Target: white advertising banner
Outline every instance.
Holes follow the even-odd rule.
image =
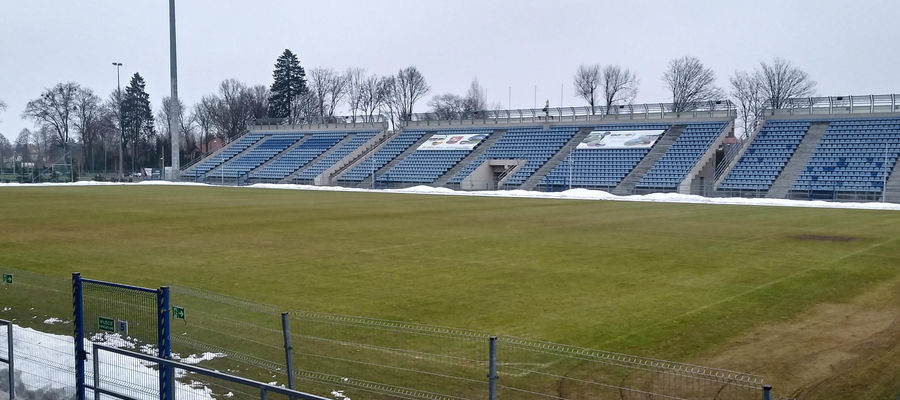
[[[664,130],[613,131],[597,130],[590,133],[577,147],[577,149],[620,149],[643,148],[650,148],[664,132]]]
[[[471,150],[475,147],[489,135],[487,134],[452,134],[448,135],[442,134],[430,136],[431,138],[419,146],[417,150]]]

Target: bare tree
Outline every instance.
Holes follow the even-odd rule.
[[[58,83],[52,88],[46,89],[39,97],[28,102],[21,117],[31,119],[38,125],[42,127],[48,127],[54,131],[57,136],[57,143],[61,146],[67,146],[71,127],[75,116],[77,94],[81,88],[76,82]]]
[[[22,162],[34,162],[31,150],[32,134],[30,130],[26,128],[23,128],[18,135],[14,142],[14,146],[15,158]]]
[[[466,93],[464,107],[465,112],[473,114],[485,111],[487,110],[487,100],[483,89],[476,78],[471,83]]]
[[[9,141],[4,135],[0,134],[0,173],[2,173],[3,169],[6,168],[7,163],[6,161],[11,159],[15,163],[14,150],[12,145]]]
[[[338,107],[347,95],[349,76],[346,72],[342,74],[334,73],[328,83],[325,112],[327,117],[334,117]]]
[[[431,113],[433,114],[433,119],[438,120],[453,120],[461,118],[465,111],[466,104],[466,99],[454,94],[443,94],[434,96],[428,103],[431,109]]]
[[[159,127],[159,141],[161,144],[162,156],[166,156],[165,148],[170,148],[173,132],[178,132],[180,140],[179,147],[182,150],[178,152],[184,156],[186,147],[185,144],[188,133],[191,129],[188,117],[182,111],[184,107],[180,99],[174,101],[168,96],[163,97],[161,106],[156,115],[157,126]],[[170,126],[173,122],[176,126]],[[168,154],[169,160],[172,154]]]
[[[360,101],[360,108],[365,114],[366,120],[372,122],[375,112],[382,108],[387,98],[388,92],[389,82],[388,78],[372,75],[367,77],[361,86]]]
[[[771,64],[760,62],[760,69],[756,71],[755,76],[760,82],[763,95],[769,106],[774,109],[780,109],[786,107],[789,99],[809,97],[815,94],[816,82],[811,79],[807,73],[794,66],[787,60],[780,58],[775,58]]]
[[[365,69],[352,67],[354,68],[349,68],[345,74],[347,78],[347,99],[348,107],[355,122],[356,117],[361,108],[363,93],[363,89],[366,79],[366,74]]]
[[[103,108],[100,98],[93,93],[93,91],[87,88],[82,88],[75,93],[75,109],[76,111],[74,124],[81,142],[82,160],[82,168],[84,163],[90,160],[92,169],[94,166],[94,148],[100,133],[102,120]]]
[[[590,105],[592,114],[595,114],[595,108],[597,93],[602,81],[599,64],[592,65],[581,65],[576,72],[574,79],[574,87],[576,96],[582,98]]]
[[[234,138],[246,132],[248,123],[251,118],[251,106],[248,100],[250,96],[246,85],[234,79],[228,79],[220,82],[218,93],[213,97],[214,101],[210,104],[212,120],[213,125],[217,130],[220,136],[224,138]]]
[[[762,85],[759,79],[754,75],[744,72],[737,72],[730,78],[731,90],[731,94],[737,103],[739,116],[743,130],[743,135],[747,136],[755,129],[762,115],[763,103]]]
[[[212,139],[217,136],[214,122],[217,103],[217,99],[211,95],[206,95],[199,102],[194,105],[191,112],[191,119],[196,125],[199,130],[200,142],[200,151],[205,154],[209,152],[209,144]]]
[[[668,67],[663,76],[664,85],[672,92],[673,112],[681,112],[694,110],[700,102],[714,100],[722,97],[722,90],[715,85],[715,73],[703,65],[697,57],[687,56],[671,60]]]
[[[600,81],[606,108],[606,113],[610,115],[613,105],[623,103],[627,104],[632,102],[637,94],[639,82],[634,73],[617,65],[608,65],[602,69]]]
[[[487,111],[488,107],[483,89],[476,78],[471,83],[464,97],[453,94],[449,94],[436,95],[430,100],[428,104],[431,108],[431,114],[427,117],[439,120],[469,119],[478,118],[479,113]]]
[[[331,69],[325,68],[315,68],[309,71],[308,85],[311,98],[314,102],[313,106],[315,110],[315,115],[321,118],[325,117],[326,113],[325,108],[326,99],[328,95],[329,82],[335,72]]]
[[[35,160],[36,166],[40,168],[44,168],[48,166],[55,157],[56,153],[54,143],[58,143],[58,138],[53,130],[47,125],[41,125],[32,133],[31,137],[34,148],[37,150]]]
[[[105,123],[112,123],[115,130],[115,135],[110,137],[106,138],[106,144],[111,148],[116,149],[114,153],[118,155],[118,161],[116,168],[120,175],[124,173],[124,149],[126,141],[126,134],[123,125],[123,118],[122,108],[124,97],[124,91],[116,90],[109,95],[103,106],[105,115],[103,116],[113,119],[110,121],[105,121]]]
[[[394,121],[401,125],[405,122],[410,120],[416,103],[431,90],[423,75],[415,67],[411,66],[400,70],[387,81],[388,93],[387,101],[388,111],[397,119]]]
[[[309,90],[312,96],[317,115],[324,120],[329,117],[333,117],[338,106],[347,94],[347,91],[349,78],[347,74],[340,74],[329,68],[315,68],[310,71],[309,76]]]
[[[250,119],[256,119],[264,118],[267,116],[269,93],[269,89],[263,85],[254,85],[246,89],[246,101],[249,109]]]

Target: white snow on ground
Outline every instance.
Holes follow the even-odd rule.
[[[37,398],[70,398],[74,396],[74,350],[73,337],[46,333],[14,325],[15,353],[15,369],[21,384]],[[101,387],[141,400],[158,400],[158,375],[153,362],[146,362],[130,357],[101,352]],[[114,333],[98,333],[85,340],[85,349],[88,355],[85,374],[88,385],[93,383],[92,343],[100,343],[112,347],[136,351],[156,356],[156,347],[152,345],[138,345],[137,340]],[[190,374],[177,368],[175,385],[176,397],[193,399],[215,399],[217,395],[202,382],[186,379]],[[172,353],[172,358],[185,364],[194,364],[227,356],[223,353],[206,352],[199,355],[193,354],[183,357],[176,353]],[[349,400],[340,390],[334,397]],[[229,398],[235,395],[230,391],[219,395]],[[4,388],[0,386],[0,399],[4,398]],[[87,397],[93,397],[92,392],[88,388]],[[5,347],[1,347],[0,354],[5,355]],[[0,369],[5,366],[0,363]]]
[[[206,361],[227,356],[223,353],[219,353],[205,352],[198,356],[194,354],[184,357],[177,354],[172,354],[172,359],[173,359],[185,364],[197,364],[203,361]]]
[[[15,368],[26,388],[30,390],[53,391],[63,391],[69,396],[74,395],[74,349],[72,337],[45,333],[29,328],[14,326],[15,350]],[[151,368],[154,363],[148,363],[132,358],[107,353],[101,356],[101,386],[141,399],[153,400],[158,399],[157,390],[158,378],[155,370]],[[199,382],[182,383],[184,379],[177,379],[175,385],[176,392],[182,395],[190,395],[190,399],[214,399],[212,391]],[[133,350],[136,346],[135,341],[116,334],[99,334],[90,339],[109,346]],[[86,365],[86,379],[89,384],[93,380],[92,345],[91,340],[85,340],[85,348],[90,357]],[[200,356],[190,355],[187,360],[198,362],[219,357],[218,353],[205,353]],[[176,378],[185,377],[185,371],[176,369]],[[128,386],[112,389],[122,382],[128,382]]]
[[[42,322],[45,324],[51,325],[59,323],[64,323],[68,322],[61,319],[53,317],[50,318],[46,319]]]
[[[336,399],[342,399],[351,400],[351,398],[345,395],[344,394],[342,390],[333,390],[332,392],[331,390],[331,395]]]
[[[585,189],[574,189],[561,192],[542,192],[518,190],[496,191],[456,191],[451,189],[426,186],[418,186],[402,189],[378,189],[378,190],[332,186],[297,185],[292,184],[254,184],[240,188],[253,189],[266,189],[357,192],[396,193],[435,195],[553,199],[590,200],[645,202],[766,206],[884,210],[900,210],[900,204],[872,202],[842,202],[733,197],[727,198],[718,198],[672,193],[658,193],[643,195],[634,195],[618,196],[605,191]],[[73,183],[40,183],[36,184],[0,183],[0,187],[44,187],[67,186],[120,186],[161,185],[184,186],[201,186],[216,187],[207,184],[188,182],[148,181],[136,183],[124,183],[80,181]]]

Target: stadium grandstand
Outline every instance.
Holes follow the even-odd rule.
[[[441,120],[430,114],[414,114],[403,129],[390,130],[388,122],[286,125],[266,121],[253,125],[251,131],[183,171],[184,180],[235,185],[262,182],[382,188],[397,188],[425,185],[462,190],[515,189],[553,191],[580,188],[603,190],[622,195],[671,192],[709,196],[738,196],[848,200],[900,200],[900,179],[891,179],[900,148],[900,106],[895,95],[793,99],[782,108],[765,110],[756,130],[735,138],[736,107],[729,101],[705,102],[688,106],[689,111],[675,112],[672,104],[649,104],[590,108],[582,107],[487,111],[453,120]]]
[[[779,198],[841,200],[900,201],[900,181],[894,173],[900,146],[900,106],[897,95],[845,96],[796,99],[781,109],[766,110],[757,130],[733,149],[734,161],[725,165],[716,183],[717,195],[728,195]]]

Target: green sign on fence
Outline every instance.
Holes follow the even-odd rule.
[[[13,275],[11,274],[3,274],[3,283],[9,285],[13,283]]]
[[[185,311],[183,307],[175,306],[173,306],[173,314],[175,318],[185,320]]]
[[[114,319],[100,316],[98,319],[98,326],[99,330],[109,332],[115,332],[115,323]]]

